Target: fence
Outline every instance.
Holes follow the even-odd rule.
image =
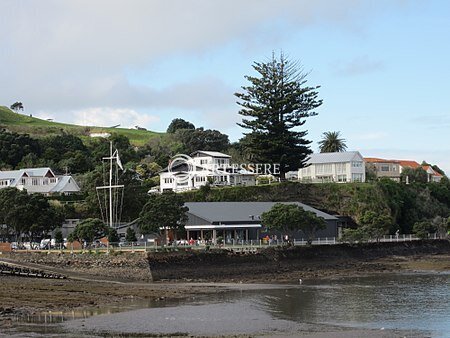
[[[241,240],[233,240],[227,243],[217,244],[209,242],[200,242],[190,243],[184,239],[170,245],[158,245],[154,242],[118,243],[105,243],[107,244],[98,243],[83,247],[75,247],[69,243],[65,245],[60,244],[53,247],[48,247],[44,249],[13,249],[17,252],[52,252],[75,253],[100,253],[123,252],[142,252],[164,250],[176,250],[180,249],[203,250],[208,250],[214,248],[226,249],[231,251],[240,252],[254,252],[261,248],[275,247],[291,245],[298,246],[308,245],[308,241],[304,239],[295,239],[291,241],[271,240],[259,239],[261,240],[251,240],[247,241]],[[421,239],[411,234],[403,234],[401,235],[389,235],[367,241],[370,242],[402,242],[415,241]],[[324,238],[317,238],[312,241],[310,245],[334,245],[344,243],[335,237],[326,237]],[[430,234],[429,239],[440,239],[437,233]]]

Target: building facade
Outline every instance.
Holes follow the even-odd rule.
[[[421,165],[417,162],[412,160],[392,160],[377,158],[364,158],[367,167],[375,172],[377,178],[386,177],[391,179],[397,182],[401,182],[401,174],[405,168],[409,168],[416,169],[420,167],[427,173],[427,182],[439,182],[443,176],[438,172],[434,170],[431,166],[427,165]]]
[[[298,170],[298,180],[304,182],[317,183],[336,182],[340,183],[353,182],[365,182],[365,165],[362,155],[357,151],[351,151],[347,152],[319,153],[312,154],[307,162],[307,166]]]
[[[208,183],[213,186],[256,185],[256,178],[254,173],[233,166],[230,162],[231,156],[219,152],[207,151],[195,151],[188,160],[182,161],[167,168],[160,173],[160,192],[171,190],[177,192],[186,191],[200,188]]]
[[[189,209],[187,212],[188,220],[185,226],[187,239],[191,238],[195,240],[202,239],[210,240],[215,243],[220,236],[225,243],[239,243],[257,240],[267,233],[261,223],[261,214],[271,209],[278,202],[190,202],[185,204]],[[327,228],[316,233],[316,237],[338,237],[339,231],[339,220],[338,218],[299,202],[280,202],[284,204],[297,204],[307,211],[313,212],[319,217],[323,218],[327,224]],[[301,231],[289,233],[289,237],[298,239],[305,238]],[[279,233],[277,238],[281,239],[284,234]]]
[[[21,190],[25,190],[29,193],[40,193],[45,195],[60,194],[66,195],[80,192],[80,188],[72,176],[66,175],[55,175],[50,168],[30,168],[28,169],[23,169],[11,171],[0,171],[0,189],[9,187],[13,187]]]

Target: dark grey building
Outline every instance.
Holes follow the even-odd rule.
[[[214,242],[220,235],[227,243],[233,240],[238,241],[258,240],[265,231],[261,224],[261,214],[271,209],[276,203],[291,204],[296,204],[304,208],[305,210],[314,212],[319,217],[324,218],[327,224],[327,228],[317,232],[316,237],[338,237],[338,218],[299,202],[189,202],[185,204],[189,209],[188,213],[188,220],[185,227],[187,239],[210,239]],[[304,237],[301,231],[288,234],[292,237],[299,239]],[[277,233],[280,239],[283,234]]]

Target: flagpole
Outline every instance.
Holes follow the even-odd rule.
[[[110,168],[109,187],[109,201],[110,221],[110,226],[112,229],[113,225],[113,221],[112,216],[113,218],[112,203],[112,183],[113,163],[113,152],[112,154],[113,146],[112,141],[110,141]]]

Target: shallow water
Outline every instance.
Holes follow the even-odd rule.
[[[424,332],[424,336],[443,337],[450,337],[450,273],[417,273],[415,274],[386,274],[363,277],[307,281],[300,285],[282,285],[252,289],[245,288],[224,293],[188,300],[182,303],[154,302],[130,302],[126,308],[102,308],[95,313],[83,312],[71,320],[69,314],[53,314],[52,320],[45,319],[47,323],[65,321],[53,328],[61,333],[88,332],[158,333],[167,334],[178,332],[200,335],[227,334],[261,334],[292,333],[303,331],[320,331],[331,326],[376,329],[394,329]]]

